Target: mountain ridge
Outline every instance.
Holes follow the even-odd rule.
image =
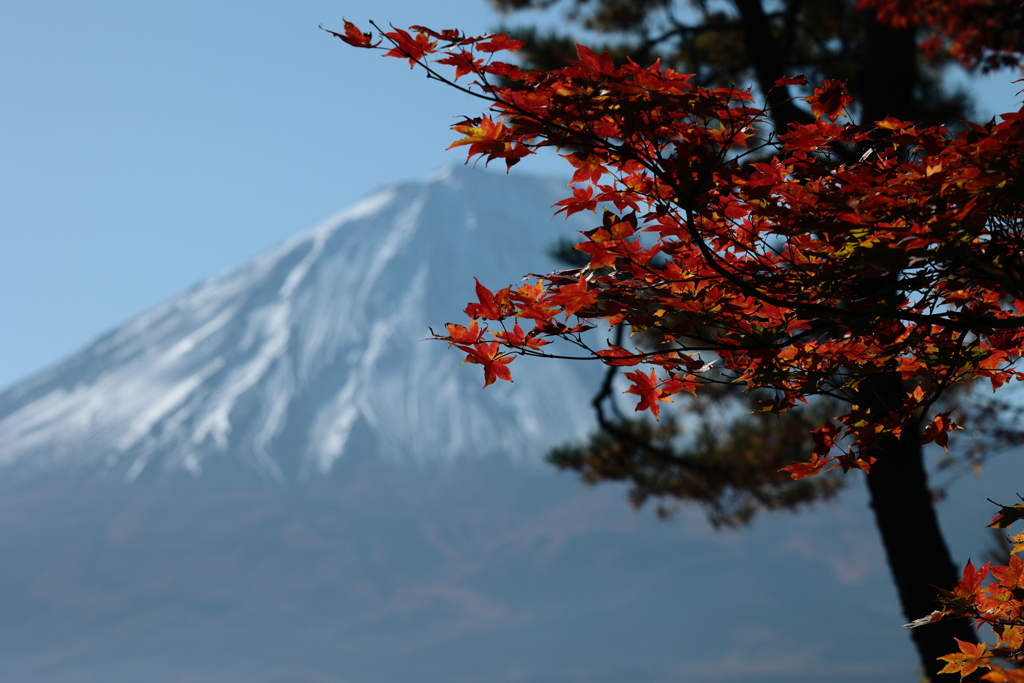
[[[517,384],[477,393],[481,379],[441,344],[422,342],[430,327],[459,319],[475,274],[498,286],[517,281],[557,235],[589,227],[585,218],[553,222],[551,206],[566,189],[561,181],[446,167],[425,180],[395,183],[373,193],[318,226],[169,300],[100,338],[77,355],[0,393],[0,468],[30,472],[82,466],[131,482],[149,468],[186,471],[198,477],[214,456],[237,457],[260,476],[279,481],[323,474],[354,445],[353,437],[363,425],[360,448],[375,447],[387,458],[426,460],[505,452],[515,457],[532,457],[558,440],[581,435],[592,419],[578,401],[561,401],[563,391],[575,396],[588,385],[587,372],[566,364],[516,363]]]

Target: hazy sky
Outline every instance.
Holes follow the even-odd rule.
[[[462,163],[462,151],[444,152],[453,138],[448,126],[462,114],[479,114],[479,105],[410,71],[398,61],[350,48],[316,28],[318,24],[341,30],[343,16],[363,26],[370,19],[399,26],[418,24],[484,33],[499,22],[484,0],[449,0],[437,4],[409,0],[339,1],[103,1],[6,2],[0,15],[0,244],[0,390],[63,358],[104,332],[194,284],[313,225],[382,184],[398,179],[422,177],[443,164]],[[1017,108],[1010,74],[977,85],[985,115]],[[562,168],[549,159],[521,165],[523,172],[554,173]]]

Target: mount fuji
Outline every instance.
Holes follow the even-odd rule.
[[[915,662],[862,491],[852,486],[841,504],[798,516],[765,516],[748,532],[714,533],[699,512],[685,507],[669,523],[629,510],[621,485],[588,487],[541,464],[544,452],[593,428],[589,405],[598,372],[585,364],[516,360],[514,381],[483,389],[479,367],[459,367],[460,354],[424,337],[448,321],[460,321],[475,276],[497,288],[547,265],[542,255],[556,237],[592,227],[586,216],[552,219],[551,205],[567,192],[562,181],[457,168],[379,190],[314,229],[185,293],[109,333],[69,359],[0,393],[0,680],[42,683],[582,683],[698,681],[900,681],[912,678]]]
[[[564,396],[586,397],[594,381],[572,364],[516,364],[518,384],[482,392],[480,373],[458,367],[461,357],[438,342],[419,342],[434,327],[465,318],[459,311],[471,296],[474,274],[501,286],[523,277],[523,255],[542,255],[554,237],[587,227],[583,219],[553,221],[551,207],[565,186],[528,177],[509,179],[452,166],[421,183],[399,183],[378,191],[311,231],[168,302],[106,336],[66,362],[0,395],[0,471],[23,476],[54,468],[82,468],[129,482],[150,472],[186,471],[198,477],[208,467],[242,469],[278,482],[325,475],[345,453],[375,451],[382,457],[423,462],[502,454],[516,458],[534,458],[554,442],[579,435],[592,421],[585,402]]]

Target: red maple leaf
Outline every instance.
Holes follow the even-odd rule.
[[[402,29],[396,29],[383,35],[388,38],[394,43],[394,47],[383,56],[389,57],[408,58],[411,69],[426,55],[435,52],[437,43],[429,41],[429,36],[423,32],[418,32],[415,38]]]
[[[495,338],[508,345],[514,347],[524,347],[538,349],[550,342],[536,337],[534,331],[526,335],[517,321],[512,331],[504,331],[494,333]]]
[[[559,287],[550,297],[551,304],[563,306],[566,320],[581,309],[592,305],[596,300],[599,293],[597,289],[588,289],[588,283],[581,273],[576,283]]]
[[[474,58],[470,52],[464,51],[452,52],[448,57],[437,60],[438,63],[454,66],[456,67],[455,80],[457,80],[466,74],[478,71],[483,64],[482,60],[478,58]]]
[[[804,99],[812,106],[812,114],[819,119],[826,115],[833,123],[848,105],[852,103],[853,99],[846,90],[845,84],[839,81],[826,79],[821,87],[815,89],[812,95]]]
[[[595,353],[600,357],[606,365],[617,366],[634,366],[641,363],[642,357],[636,353],[631,352],[621,347],[611,344],[609,350],[600,350]]]
[[[949,432],[960,427],[953,422],[949,417],[952,411],[948,411],[938,415],[927,425],[923,431],[922,437],[923,443],[927,443],[934,442],[940,446],[948,453],[948,448]]]
[[[584,182],[597,183],[605,171],[605,167],[601,160],[595,155],[582,152],[578,152],[572,154],[562,155],[576,170],[572,178],[571,183],[582,183]]]
[[[511,52],[515,52],[525,45],[522,41],[510,39],[507,34],[494,34],[488,41],[478,43],[475,48],[482,52],[491,53],[504,50]]]
[[[508,365],[514,360],[514,356],[502,354],[498,342],[491,342],[487,343],[479,343],[468,349],[464,348],[468,353],[463,363],[470,363],[483,365],[485,376],[484,389],[497,379],[513,382]]]
[[[501,311],[493,293],[479,282],[476,278],[476,292],[479,304],[469,303],[465,310],[466,315],[472,318],[481,318],[493,320],[498,320],[502,318]]]
[[[791,85],[807,85],[808,81],[805,75],[801,75],[794,77],[784,77],[777,79],[773,86],[777,87],[783,87]]]
[[[573,187],[573,197],[565,199],[555,203],[554,206],[563,206],[555,214],[565,212],[566,218],[585,209],[596,213],[597,200],[593,198],[593,191],[592,187],[588,186],[584,188]]]
[[[372,34],[362,32],[352,23],[343,19],[345,33],[343,34],[325,29],[324,30],[345,42],[356,47],[367,48],[373,48],[380,44],[380,40],[376,43],[371,43]]]
[[[824,467],[832,462],[832,466],[827,469],[833,469],[837,466],[832,458],[822,457],[815,454],[810,461],[803,463],[795,463],[781,468],[780,471],[789,472],[792,479],[797,480],[808,477],[816,476],[826,468]]]

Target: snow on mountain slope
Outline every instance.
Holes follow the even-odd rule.
[[[238,464],[266,478],[282,481],[328,472],[336,460],[355,447],[374,449],[387,458],[423,461],[503,452],[520,459],[539,455],[545,447],[583,431],[591,419],[583,401],[564,401],[563,396],[585,393],[588,369],[564,363],[516,362],[516,382],[483,390],[478,368],[459,368],[460,355],[437,342],[422,342],[428,327],[462,319],[461,309],[472,296],[473,275],[496,287],[518,281],[528,268],[548,265],[541,254],[557,235],[591,227],[584,216],[568,223],[552,216],[551,204],[564,196],[565,186],[557,181],[453,167],[444,169],[424,182],[398,183],[372,194],[318,227],[158,307],[100,339],[73,358],[0,394],[0,466],[12,473],[36,473],[56,468],[84,468],[131,481],[147,472],[184,470],[197,475],[215,462]]]

